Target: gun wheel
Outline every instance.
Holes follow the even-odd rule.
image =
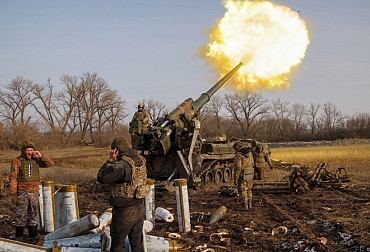
[[[230,182],[232,178],[232,174],[231,169],[227,168],[225,168],[224,170],[223,168],[223,173],[224,183],[228,183]]]
[[[221,170],[219,169],[218,169],[214,171],[215,184],[219,184],[223,182],[223,174]]]
[[[204,185],[206,185],[210,184],[214,182],[214,174],[210,171],[209,171],[205,173],[204,178]]]

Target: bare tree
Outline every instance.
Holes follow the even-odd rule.
[[[311,102],[307,112],[307,121],[310,128],[311,134],[313,136],[315,136],[317,133],[319,125],[318,119],[319,117],[318,112],[321,106],[320,104],[315,104]]]
[[[0,91],[0,118],[10,123],[13,136],[13,143],[15,146],[19,146],[26,136],[26,130],[29,126],[31,118],[30,114],[28,110],[31,104],[34,99],[32,92],[34,85],[32,81],[25,79],[19,75],[6,86],[6,91]]]
[[[293,136],[295,136],[297,137],[302,134],[306,127],[305,128],[304,121],[304,116],[306,115],[307,111],[306,107],[302,104],[298,103],[296,103],[292,105],[291,111],[291,115],[293,126]]]
[[[109,131],[114,132],[117,127],[118,129],[118,124],[123,122],[124,118],[128,117],[127,116],[125,109],[126,103],[126,101],[121,98],[115,91],[112,91],[112,98],[110,106],[105,110],[104,115],[104,120],[108,125],[108,127]]]
[[[212,116],[216,119],[217,133],[218,135],[222,135],[223,132],[224,134],[224,131],[222,127],[222,123],[223,119],[221,114],[223,106],[224,106],[224,101],[220,96],[214,95],[210,100],[205,106],[203,109],[205,115]]]
[[[150,123],[156,121],[167,113],[168,113],[168,109],[165,104],[159,101],[154,101],[153,99],[149,98],[150,99],[145,99],[140,103],[144,103],[143,104],[149,114]]]
[[[58,101],[57,96],[54,92],[50,79],[48,79],[47,84],[44,86],[37,84],[34,86],[33,93],[36,99],[31,103],[33,107],[40,116],[45,123],[50,129],[51,131],[55,133],[57,129],[56,120],[57,120],[56,116],[57,104]]]
[[[272,101],[272,103],[271,110],[274,116],[274,117],[278,123],[278,133],[280,138],[284,138],[289,135],[289,127],[290,127],[289,123],[289,119],[291,112],[289,108],[289,102],[282,102],[279,97],[279,99]]]
[[[359,113],[354,115],[349,119],[347,120],[346,124],[346,128],[351,136],[354,137],[362,137],[369,138],[370,134],[370,114],[368,113]]]
[[[225,95],[225,109],[230,112],[230,113],[242,131],[243,137],[250,137],[253,133],[255,129],[256,123],[255,125],[256,120],[266,114],[268,110],[267,106],[263,106],[266,104],[267,100],[263,98],[260,94],[252,93],[245,93],[241,94],[237,93],[232,95]]]
[[[344,118],[342,114],[338,109],[337,106],[330,102],[328,102],[323,105],[323,113],[322,118],[321,118],[324,125],[325,129],[328,133],[330,133],[337,128]]]

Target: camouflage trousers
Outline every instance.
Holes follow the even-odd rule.
[[[244,206],[248,206],[249,204],[248,205],[249,201],[251,205],[252,199],[252,193],[253,181],[243,181],[239,180],[238,183],[238,192],[240,192],[242,198],[244,203]]]
[[[263,180],[264,178],[264,172],[265,168],[263,167],[255,167],[254,178],[256,180]]]
[[[18,194],[19,204],[16,208],[16,221],[15,226],[23,227],[28,226],[36,226],[37,224],[37,217],[39,201],[39,192],[35,192],[31,193],[30,192],[18,191]]]

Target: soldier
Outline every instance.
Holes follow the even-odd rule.
[[[143,102],[138,105],[138,111],[136,112],[135,113],[130,123],[130,133],[137,133],[146,132],[148,128],[149,118],[149,113],[145,110]]]
[[[110,184],[111,192],[110,199],[110,203],[113,207],[111,229],[112,244],[110,252],[123,252],[126,235],[129,237],[131,248],[133,252],[139,252],[143,251],[143,242],[142,229],[145,216],[145,206],[144,199],[147,195],[149,191],[146,182],[147,175],[146,170],[146,163],[145,159],[129,146],[129,144],[122,136],[114,139],[111,145],[110,158],[99,170],[97,177],[98,183]]]
[[[235,172],[234,179],[234,185],[237,186],[238,190],[242,197],[244,204],[245,209],[248,210],[252,208],[252,195],[253,177],[254,171],[253,164],[254,164],[253,160],[253,156],[250,147],[244,146],[237,142],[234,146],[236,153],[234,160],[234,168]]]
[[[15,224],[16,230],[15,239],[18,241],[23,241],[24,228],[28,227],[29,238],[37,240],[37,216],[39,200],[39,179],[40,181],[39,168],[41,168],[53,166],[53,161],[48,157],[35,150],[35,147],[33,143],[29,141],[25,141],[21,148],[21,155],[12,161],[9,176],[9,184],[12,203],[16,205],[16,220]]]
[[[266,164],[267,163],[272,171],[273,167],[271,164],[267,151],[265,151],[262,145],[263,144],[257,144],[256,148],[253,151],[254,164],[255,170],[254,179],[257,180],[262,180],[264,177],[264,172]]]

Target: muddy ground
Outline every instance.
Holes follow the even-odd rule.
[[[204,231],[200,233],[191,232],[186,234],[181,234],[181,238],[176,240],[179,246],[179,251],[203,251],[206,247],[211,248],[215,251],[370,251],[370,183],[364,184],[352,181],[349,187],[340,189],[326,188],[315,188],[306,193],[270,194],[255,193],[253,197],[253,208],[250,212],[243,209],[241,199],[237,197],[224,196],[218,193],[219,184],[196,190],[189,190],[189,196],[192,227],[199,225],[204,226]],[[78,198],[81,217],[93,211],[102,212],[109,207],[107,187],[97,184],[92,180],[78,183]],[[161,221],[157,221],[151,234],[159,236],[168,237],[169,233],[178,232],[178,228],[175,192],[156,190],[156,207],[160,206],[169,209],[175,218],[174,222],[168,223]],[[13,225],[15,218],[14,207],[10,202],[8,191],[4,190],[0,197],[0,237],[10,238],[14,233]],[[224,205],[228,209],[226,215],[216,224],[212,225],[208,224],[210,216],[217,208]],[[231,243],[229,247],[225,247],[220,244],[216,234],[211,237],[213,241],[209,240],[212,233],[227,232],[222,236],[231,238]],[[275,163],[276,173],[282,175],[290,170],[289,164]],[[285,235],[281,234],[272,235],[272,229],[284,226],[289,230]]]

